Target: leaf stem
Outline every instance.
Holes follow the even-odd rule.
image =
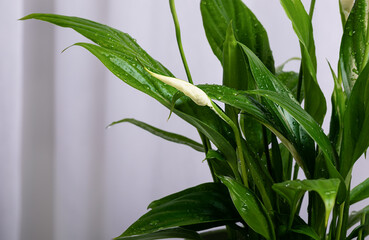
[[[247,188],[249,187],[248,182],[247,172],[245,160],[243,155],[243,151],[241,137],[240,133],[238,128],[232,120],[212,101],[211,102],[212,106],[212,110],[226,122],[232,129],[234,133],[237,146],[237,156],[239,157],[241,165],[241,173],[244,184]]]
[[[187,63],[187,61],[184,52],[181,39],[181,35],[179,23],[176,11],[175,4],[174,0],[169,0],[171,12],[173,19],[175,27],[176,35],[177,42],[180,53],[182,60],[186,73],[188,80],[192,85],[193,83],[192,77]]]
[[[310,19],[312,19],[315,7],[316,0],[312,0],[310,6],[309,13]]]
[[[340,240],[342,226],[344,214],[345,203],[342,203],[340,207],[339,218],[338,226],[337,227],[337,231],[336,240]]]
[[[363,228],[361,228],[358,234],[358,236],[357,240],[363,240]],[[361,225],[364,225],[366,220],[366,214],[363,214],[361,221]]]

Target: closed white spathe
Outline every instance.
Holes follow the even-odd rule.
[[[175,41],[174,29],[167,0],[15,0],[0,2],[0,28],[2,32],[0,36],[0,195],[0,240],[93,240],[110,239],[117,236],[144,212],[150,201],[179,190],[211,180],[206,163],[202,163],[204,156],[187,147],[166,142],[131,125],[123,124],[105,130],[108,124],[122,118],[133,117],[163,129],[179,133],[199,140],[195,130],[174,116],[167,122],[169,111],[150,98],[129,87],[106,70],[96,58],[82,48],[72,47],[62,54],[62,50],[76,42],[86,40],[71,30],[59,28],[40,21],[17,21],[20,17],[33,12],[47,12],[84,17],[110,25],[132,35],[145,50],[169,69],[179,78],[186,79]],[[222,74],[220,65],[208,46],[202,25],[198,1],[176,1],[182,32],[183,43],[195,84],[208,82],[220,84]],[[323,89],[326,96],[330,96],[333,83],[325,58],[336,66],[341,28],[337,1],[317,1],[317,9],[314,17],[317,45],[319,72],[319,81],[324,82]],[[267,0],[251,0],[246,3],[254,10],[268,32],[276,63],[281,63],[287,59],[299,55],[299,47],[289,22],[278,2]],[[366,176],[365,167],[359,167],[364,173],[353,174],[359,181]]]

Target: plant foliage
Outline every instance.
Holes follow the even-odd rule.
[[[147,212],[115,239],[161,239],[165,238],[214,239],[220,237],[231,240],[246,239],[327,239],[338,240],[358,238],[363,240],[369,233],[369,207],[350,214],[350,206],[369,197],[369,179],[351,189],[351,171],[357,159],[365,153],[369,145],[369,37],[368,29],[369,0],[355,0],[351,11],[349,1],[339,1],[344,32],[342,37],[337,74],[331,68],[334,85],[332,96],[332,112],[329,133],[325,134],[321,126],[326,113],[326,101],[317,81],[317,63],[312,22],[315,0],[311,1],[310,11],[306,11],[300,0],[281,0],[281,4],[290,20],[299,42],[301,51],[300,72],[283,72],[283,66],[275,68],[267,32],[252,11],[240,0],[201,0],[200,6],[205,32],[212,50],[223,66],[223,85],[193,85],[183,50],[174,0],[169,0],[177,35],[177,41],[189,82],[174,78],[170,71],[144,51],[131,36],[108,26],[81,18],[50,14],[30,14],[21,20],[37,19],[75,30],[93,42],[74,44],[86,49],[98,58],[110,71],[127,84],[152,97],[198,130],[203,143],[198,143],[186,137],[159,129],[137,120],[126,118],[110,125],[127,122],[169,141],[186,145],[205,154],[214,182],[202,184],[162,198],[151,203]],[[308,202],[308,218],[305,222],[300,216],[301,204],[305,196]],[[297,180],[297,173],[301,169],[307,178],[303,180]],[[209,99],[220,101],[226,106],[222,109]],[[203,106],[197,105],[199,99],[208,102]],[[220,226],[226,227],[213,232],[209,229]]]

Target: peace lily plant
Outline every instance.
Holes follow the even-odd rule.
[[[350,211],[350,206],[369,197],[369,178],[355,187],[351,187],[351,173],[356,160],[365,153],[369,145],[369,34],[369,0],[343,0],[339,2],[344,32],[342,37],[337,71],[331,69],[334,87],[331,99],[332,108],[329,133],[325,134],[321,127],[326,111],[326,100],[318,84],[316,73],[317,65],[312,24],[315,0],[310,1],[310,11],[306,11],[300,0],[280,0],[298,38],[301,50],[300,72],[283,72],[283,66],[276,68],[269,45],[267,33],[256,17],[241,0],[202,0],[200,5],[205,32],[212,50],[223,66],[223,85],[194,85],[183,51],[174,0],[169,0],[176,31],[178,46],[187,75],[187,81],[176,79],[170,71],[149,55],[127,34],[107,26],[81,18],[49,14],[31,14],[22,19],[37,19],[73,29],[95,43],[75,43],[93,54],[115,75],[129,85],[152,97],[197,129],[203,143],[196,142],[180,135],[164,131],[134,119],[124,119],[113,123],[129,122],[167,140],[187,145],[198,151],[204,152],[213,180],[154,201],[149,206],[149,211],[137,220],[116,239],[156,239],[171,238],[202,239],[302,239],[363,240],[369,233],[369,206],[357,212]],[[304,196],[308,201],[306,221],[299,217]],[[297,179],[299,170],[303,172],[305,180]],[[223,110],[213,100],[225,103]]]

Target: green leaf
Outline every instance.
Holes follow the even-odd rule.
[[[267,98],[278,104],[291,114],[309,135],[318,145],[325,156],[328,170],[331,176],[342,179],[342,178],[333,165],[333,163],[337,163],[337,155],[333,147],[328,138],[318,124],[307,112],[303,110],[297,102],[287,98],[287,97],[271,91],[263,90],[255,90],[253,91],[248,91],[258,94]]]
[[[153,71],[159,74],[169,76],[173,76],[168,70],[144,51],[137,43],[134,39],[127,34],[113,28],[88,20],[80,18],[51,14],[31,14],[21,19],[36,19],[46,21],[64,27],[69,27],[101,46],[87,43],[81,43],[75,44],[85,48],[93,54],[115,75],[129,85],[149,95],[170,109],[173,97],[177,91],[176,89],[167,85],[156,79],[147,73],[138,62],[138,60],[148,68]],[[186,97],[184,97],[176,101],[176,105],[173,111],[179,116],[194,126],[208,137],[225,155],[227,159],[235,161],[234,138],[231,128],[211,110],[206,107],[200,107]]]
[[[252,191],[248,189],[233,179],[228,177],[223,176],[219,176],[222,182],[226,185],[229,190],[231,197],[236,208],[243,219],[251,229],[258,233],[267,239],[276,239],[273,225],[271,220],[265,208],[259,200]]]
[[[342,89],[342,83],[341,79],[338,78],[332,68],[330,63],[328,62],[332,75],[334,82],[334,87],[333,92],[331,97],[332,107],[332,112],[331,117],[329,134],[329,138],[332,143],[332,144],[336,146],[336,151],[340,153],[341,143],[342,145],[343,123],[343,119],[344,113],[346,106],[346,96]]]
[[[211,223],[212,227],[226,224],[228,222],[235,222],[239,220],[239,216],[236,211],[228,194],[226,189],[223,185],[215,183],[207,183],[168,196],[162,199],[155,201],[148,206],[152,209],[141,217],[126,230],[120,237],[138,235],[155,232],[161,230],[181,226],[190,226],[188,225]]]
[[[279,80],[280,81],[289,89],[294,96],[297,96],[297,89],[299,77],[299,74],[295,72],[291,71],[287,72],[277,72],[277,74],[276,75]],[[302,86],[300,100],[300,104],[304,98],[304,87]]]
[[[323,201],[324,202],[326,214],[325,215],[325,225],[327,225],[330,213],[333,208],[335,204],[336,198],[340,184],[340,179],[319,179],[317,180],[307,180],[299,181],[301,180],[286,181],[282,183],[278,183],[273,185],[273,189],[283,196],[290,203],[294,210],[298,201],[303,195],[304,191],[313,191],[317,192]]]
[[[326,103],[325,98],[317,82],[316,75],[316,70],[317,66],[315,52],[315,47],[313,35],[313,31],[310,17],[305,10],[303,5],[300,0],[281,0],[281,3],[287,15],[290,19],[294,30],[300,42],[301,53],[302,57],[302,70],[304,78],[304,89],[305,103],[304,108],[321,126],[326,112]]]
[[[369,71],[369,64],[367,64],[363,71],[360,74],[352,90],[350,98],[348,100],[346,110],[344,115],[343,132],[343,139],[341,153],[340,171],[342,176],[346,176],[358,158],[365,152],[369,145]]]
[[[162,130],[145,123],[131,118],[126,118],[121,120],[114,122],[109,125],[109,127],[121,123],[127,122],[135,125],[157,136],[169,141],[177,143],[186,145],[200,152],[204,152],[204,150],[203,145],[188,138],[181,135],[165,131]]]
[[[225,103],[242,110],[257,120],[265,126],[275,134],[279,138],[292,154],[294,158],[301,162],[302,160],[300,155],[295,146],[290,140],[297,140],[290,131],[291,125],[297,125],[298,123],[294,121],[287,122],[280,122],[286,120],[286,116],[281,116],[277,117],[271,112],[263,105],[259,103],[248,94],[243,91],[238,91],[224,86],[214,85],[198,85],[210,98],[218,100]],[[277,111],[284,111],[280,109]],[[290,126],[286,126],[287,123]]]
[[[288,229],[291,228],[296,211],[298,209],[301,199],[303,196],[306,190],[300,189],[289,188],[289,185],[284,184],[287,182],[282,182],[284,183],[277,183],[272,186],[272,189],[275,191],[284,198],[286,199],[291,208],[290,214],[289,221]]]
[[[309,237],[310,237],[315,240],[319,240],[321,239],[314,229],[311,227],[307,225],[297,225],[299,226],[294,226],[293,229],[290,230],[297,233],[303,234]]]
[[[354,204],[355,203],[363,200],[369,197],[369,178],[366,179],[366,180],[361,183],[351,190],[350,195],[350,204]]]
[[[194,231],[189,230],[181,228],[175,228],[171,229],[168,229],[155,232],[146,234],[139,235],[139,236],[120,237],[114,238],[117,240],[154,240],[159,239],[180,238],[184,238],[190,240],[200,240],[202,239],[199,234]]]
[[[268,39],[267,33],[261,24],[255,16],[241,0],[201,0],[201,4],[200,4],[205,32],[209,43],[214,53],[221,62],[223,62],[223,48],[226,37],[226,32],[231,21],[234,28],[235,38],[240,42],[244,44],[254,51],[255,53],[272,72],[274,72],[274,62]]]
[[[238,171],[238,165],[234,166],[228,163],[225,158],[220,152],[212,150],[210,150],[206,153],[206,157],[207,161],[209,161],[213,167],[215,172],[215,175],[222,175],[226,176],[235,177],[235,174],[239,174]],[[232,169],[233,167],[233,171]]]
[[[359,211],[355,211],[351,213],[348,220],[347,226],[348,230],[350,228],[360,221],[361,221],[363,215],[369,214],[369,205]]]
[[[277,136],[285,145],[293,155],[295,159],[304,171],[305,175],[310,178],[314,175],[315,163],[315,149],[313,141],[290,114],[282,108],[277,105],[272,101],[265,99],[264,98],[263,103],[273,116],[275,122],[278,118],[279,125],[283,126],[282,136],[275,133]],[[286,86],[279,81],[264,65],[251,50],[241,43],[239,43],[249,60],[251,70],[257,85],[259,89],[272,91],[284,97],[284,98],[297,103],[293,95]],[[287,139],[292,145],[291,147],[283,138]]]
[[[339,65],[341,75],[345,91],[348,97],[350,97],[352,89],[359,75],[366,65],[369,57],[368,32],[369,3],[367,0],[356,0],[344,28],[344,31],[341,42]]]

